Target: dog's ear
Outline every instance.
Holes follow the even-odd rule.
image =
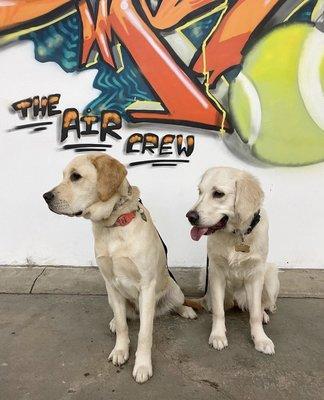
[[[259,183],[256,178],[248,173],[244,172],[238,178],[236,182],[235,210],[235,214],[238,219],[239,225],[246,223],[260,208],[263,202],[264,194]]]
[[[99,199],[104,202],[110,199],[117,190],[123,181],[127,174],[126,168],[117,160],[107,155],[101,155],[92,159],[92,163],[93,163],[97,171],[97,187]]]

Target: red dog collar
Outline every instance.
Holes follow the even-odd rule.
[[[135,217],[136,215],[136,211],[131,211],[133,212],[126,213],[119,216],[113,226],[113,227],[124,226],[128,225]]]

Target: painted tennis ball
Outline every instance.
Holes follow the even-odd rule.
[[[260,40],[245,57],[242,70],[230,86],[229,100],[230,112],[234,127],[243,142],[247,143],[253,155],[261,160],[275,164],[288,165],[303,165],[323,161],[324,157],[324,33],[310,24],[302,23],[298,23],[277,28]]]

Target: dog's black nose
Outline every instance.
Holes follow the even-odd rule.
[[[46,203],[50,203],[53,200],[54,196],[53,192],[51,191],[45,193],[44,192],[43,197],[46,202]]]
[[[195,211],[192,210],[190,211],[186,214],[186,216],[191,224],[193,225],[197,225],[197,224],[199,220],[199,214]]]

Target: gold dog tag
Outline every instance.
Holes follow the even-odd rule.
[[[246,253],[250,252],[250,246],[242,242],[242,243],[235,244],[235,251],[237,252],[241,252]]]
[[[239,233],[238,236],[239,242],[235,244],[235,251],[238,252],[248,253],[250,250],[250,246],[245,243],[244,240],[244,235],[241,233]]]

